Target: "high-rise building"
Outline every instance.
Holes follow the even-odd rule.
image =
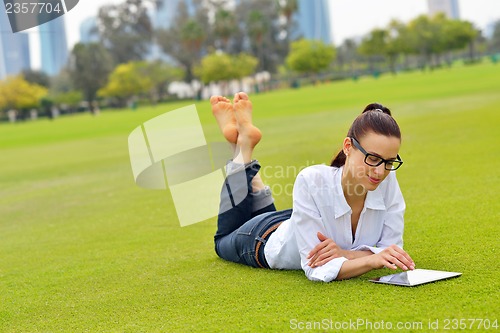
[[[19,74],[23,70],[31,68],[30,63],[30,56],[29,37],[27,33],[13,33],[7,16],[6,11],[0,10],[0,79],[5,79],[7,76]]]
[[[39,26],[41,53],[41,69],[50,76],[57,75],[66,64],[68,59],[68,48],[66,36],[66,32],[64,22],[64,15]]]
[[[327,44],[332,44],[333,40],[331,34],[328,0],[298,0],[298,10],[295,15],[295,19],[298,24],[298,30],[292,32],[292,39],[295,38],[302,37],[308,39],[320,40]]]
[[[445,13],[448,18],[453,19],[459,19],[460,17],[458,0],[428,0],[428,7],[430,15],[434,15],[440,12]]]
[[[497,23],[496,21],[492,21],[488,23],[487,23],[483,31],[483,34],[485,38],[489,39],[493,37],[496,23]]]
[[[82,22],[79,29],[80,31],[80,43],[87,43],[98,42],[99,40],[99,35],[97,29],[97,18],[95,17],[89,17]]]

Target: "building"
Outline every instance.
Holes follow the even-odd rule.
[[[460,17],[458,0],[428,0],[428,5],[429,15],[433,16],[434,15],[440,12],[445,13],[448,18],[453,19],[459,19]]]
[[[30,69],[30,54],[29,37],[27,33],[13,33],[11,29],[7,15],[5,11],[0,11],[0,81],[11,75],[16,75],[26,69]]]
[[[483,31],[483,34],[485,38],[489,39],[493,38],[495,27],[497,23],[497,20],[487,23]]]
[[[80,43],[84,43],[84,44],[88,43],[99,42],[99,36],[97,28],[97,18],[95,17],[89,17],[82,22],[79,29],[80,35]]]
[[[57,75],[66,64],[68,60],[68,47],[64,19],[64,15],[39,26],[41,53],[41,69],[50,76]],[[42,15],[38,16],[41,20]]]
[[[292,39],[303,37],[303,38],[308,39],[320,40],[327,44],[333,44],[333,39],[331,33],[329,9],[329,0],[298,0],[298,10],[294,17],[298,25],[298,29],[292,32]]]

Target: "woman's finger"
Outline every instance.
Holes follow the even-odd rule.
[[[328,239],[323,241],[322,241],[318,244],[309,252],[308,257],[308,258],[315,254],[315,253],[319,252],[319,251],[327,246],[328,246]]]
[[[397,262],[393,262],[399,267],[405,270],[409,269],[412,265],[412,262],[406,258],[402,252],[404,252],[402,249],[398,248],[394,249],[394,247],[391,251],[391,255],[397,260]]]
[[[309,252],[307,259],[308,258],[309,258],[316,254],[319,250],[323,248],[325,246],[321,243],[317,245]]]
[[[405,258],[407,266],[411,267],[412,265],[414,268],[415,264],[413,260],[409,254],[401,248],[396,246],[395,245],[394,249]]]

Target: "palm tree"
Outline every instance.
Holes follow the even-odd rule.
[[[294,13],[297,12],[298,8],[298,0],[277,0],[280,11],[280,14],[284,16],[286,20],[285,26],[286,36],[286,40],[288,41],[290,37],[289,38],[292,25],[292,18]]]
[[[247,24],[247,28],[248,34],[251,40],[253,45],[257,48],[257,58],[259,59],[260,69],[265,68],[264,63],[263,51],[263,47],[264,35],[269,31],[269,25],[264,15],[260,11],[256,10],[252,10],[248,17]]]
[[[185,2],[180,1],[177,10],[177,15],[174,23],[169,30],[158,30],[156,33],[158,43],[166,53],[173,57],[185,67],[185,78],[186,82],[190,82],[193,78],[192,68],[195,63],[200,60],[203,47],[207,37],[207,33],[202,24],[199,18],[190,17]]]
[[[228,53],[229,46],[229,42],[230,38],[234,35],[238,28],[235,17],[233,13],[227,10],[221,8],[217,11],[215,15],[214,30],[216,37],[220,38],[222,42],[223,48]]]

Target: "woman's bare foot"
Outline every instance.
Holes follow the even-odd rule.
[[[219,127],[223,135],[227,141],[233,144],[237,144],[238,135],[237,124],[232,105],[230,100],[225,97],[221,96],[211,96],[210,101],[212,108],[212,112],[215,117]]]
[[[253,125],[252,120],[252,104],[248,97],[247,93],[241,92],[235,95],[233,102],[234,108],[234,112],[236,119],[237,124],[238,136],[237,142],[240,147],[247,147],[253,149],[261,139],[262,135],[261,131]]]
[[[236,118],[238,134],[237,145],[235,152],[234,162],[247,164],[251,161],[254,148],[260,140],[262,135],[260,130],[252,124],[252,104],[245,93],[241,92],[235,95],[233,102],[234,113]]]

